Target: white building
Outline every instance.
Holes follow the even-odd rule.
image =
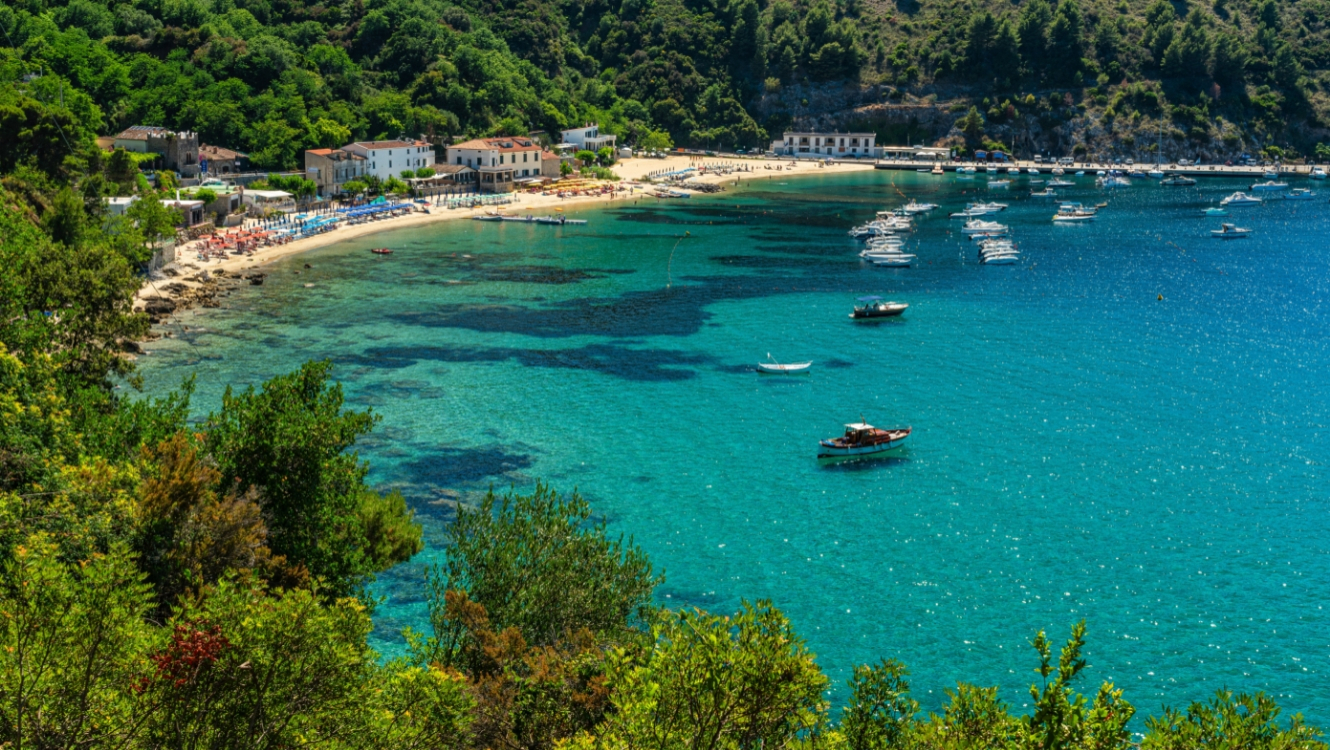
[[[513,188],[513,183],[524,178],[545,177],[557,177],[557,161],[553,174],[543,174],[542,169],[542,147],[528,137],[496,137],[470,140],[447,148],[446,159],[450,165],[472,167],[478,174],[475,180],[484,192],[507,192]]]
[[[103,204],[106,210],[107,215],[112,216],[124,215],[130,207],[138,200],[138,196],[128,196],[126,197],[107,197],[103,198]]]
[[[785,132],[781,140],[774,140],[771,145],[771,152],[776,155],[795,156],[812,156],[826,158],[858,157],[862,158],[875,156],[875,133],[837,133]]]
[[[400,177],[403,171],[409,169],[416,170],[421,168],[432,167],[435,162],[433,148],[429,143],[422,141],[388,140],[390,141],[356,142],[343,147],[343,150],[362,156],[366,159],[364,174],[373,175],[385,181],[390,177]]]
[[[598,125],[590,124],[583,127],[562,131],[562,142],[560,146],[570,145],[579,150],[589,150],[594,152],[605,146],[615,148],[616,136],[609,134],[601,134]]]

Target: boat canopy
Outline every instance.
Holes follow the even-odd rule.
[[[872,425],[865,423],[853,423],[844,425],[847,429],[859,431],[862,430],[871,430],[875,429]]]

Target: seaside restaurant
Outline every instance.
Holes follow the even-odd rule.
[[[478,169],[478,188],[481,193],[501,193],[514,192],[514,169],[510,167],[503,167],[483,166]]]
[[[951,149],[919,146],[881,146],[881,159],[888,160],[902,160],[925,161],[948,160],[951,154]]]

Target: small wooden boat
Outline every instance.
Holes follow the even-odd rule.
[[[855,307],[853,312],[848,316],[854,319],[870,319],[900,316],[908,307],[908,303],[901,303],[881,300],[883,299],[876,296],[860,297],[858,301],[865,303]]]
[[[770,362],[758,363],[758,372],[762,374],[781,374],[785,375],[796,374],[807,374],[812,364],[812,361],[783,364],[776,362],[769,352],[768,357]]]
[[[877,428],[862,422],[844,425],[846,429],[844,436],[820,441],[818,453],[818,458],[837,458],[876,454],[899,447],[911,433],[912,427],[884,429]]]
[[[374,248],[370,250],[373,254],[380,255],[388,255],[392,254],[392,250],[388,248]]]

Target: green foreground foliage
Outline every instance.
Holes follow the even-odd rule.
[[[1037,659],[1031,714],[1018,714],[1000,700],[998,687],[958,684],[939,713],[921,714],[902,665],[890,659],[855,669],[839,719],[825,700],[828,681],[790,621],[770,602],[745,603],[732,615],[657,607],[653,592],[664,579],[633,541],[613,537],[583,499],[539,485],[530,493],[490,494],[476,506],[461,506],[448,527],[446,559],[422,582],[429,604],[429,632],[407,634],[408,656],[386,662],[368,646],[373,603],[365,588],[376,572],[409,559],[422,548],[421,530],[403,496],[372,489],[354,444],[379,418],[347,409],[329,363],[312,362],[256,387],[227,391],[216,411],[191,425],[192,381],[162,398],[133,397],[133,363],[120,352],[147,324],[132,304],[151,211],[138,223],[109,222],[73,190],[28,171],[28,179],[0,189],[0,747],[105,750],[172,748],[546,748],[634,750],[873,749],[1019,750],[1229,747],[1247,750],[1325,750],[1319,733],[1296,716],[1285,722],[1268,696],[1218,693],[1211,701],[1146,719],[1143,740],[1127,730],[1135,710],[1111,683],[1083,695],[1085,624],[1078,623],[1057,655],[1042,631],[1032,641]]]

